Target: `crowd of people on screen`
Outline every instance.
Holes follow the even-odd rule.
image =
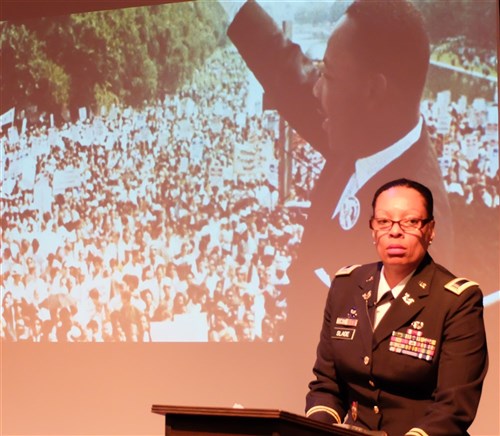
[[[451,37],[447,38],[433,48],[433,57],[435,61],[448,63],[452,66],[470,72],[475,72],[485,76],[489,76],[497,71],[497,57],[493,51],[484,48],[472,47],[463,35],[458,37]]]
[[[247,73],[240,57],[222,48],[184,90],[139,110],[113,108],[98,115],[80,113],[80,120],[55,126],[48,118],[35,126],[3,129],[0,138],[3,150],[2,169],[1,283],[2,289],[1,341],[67,342],[232,341],[282,342],[287,310],[287,273],[300,243],[311,189],[324,161],[309,145],[296,138],[293,142],[292,184],[285,189],[278,182],[279,151],[277,117],[272,113],[259,114],[244,78]],[[435,142],[448,191],[462,197],[469,204],[499,208],[498,177],[498,110],[491,100],[454,101],[445,93],[442,98],[423,102],[422,112]]]

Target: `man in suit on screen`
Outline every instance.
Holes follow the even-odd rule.
[[[450,255],[453,251],[453,228],[449,224],[450,208],[437,158],[420,111],[420,103],[428,69],[430,53],[429,40],[420,14],[410,2],[357,0],[350,5],[346,12],[333,28],[321,66],[317,65],[303,54],[299,46],[286,38],[281,30],[260,5],[250,0],[238,11],[228,30],[229,36],[279,112],[298,133],[325,157],[325,165],[311,195],[311,203],[297,261],[291,265],[290,316],[304,316],[305,307],[294,304],[294,300],[314,297],[323,284],[328,285],[336,270],[346,264],[372,260],[375,253],[367,249],[370,237],[365,227],[372,213],[369,208],[371,192],[388,180],[403,177],[426,183],[436,195],[436,221],[443,223],[439,230],[440,238],[434,242],[432,253],[438,261],[450,265]]]

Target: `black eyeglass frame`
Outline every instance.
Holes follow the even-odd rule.
[[[421,230],[426,225],[434,220],[434,217],[424,219],[416,218],[405,218],[401,220],[392,220],[388,218],[379,218],[371,217],[369,221],[369,225],[371,230],[377,231],[381,231],[390,230],[393,228],[394,224],[398,224],[403,231],[408,230]],[[391,222],[390,226],[382,228],[374,228],[373,221],[378,221],[380,220],[385,220]],[[412,226],[408,226],[408,225],[404,223],[409,221],[418,221],[418,225],[416,227]]]

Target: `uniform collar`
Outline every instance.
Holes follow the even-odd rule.
[[[387,282],[384,275],[384,267],[382,267],[377,292],[377,296],[376,301],[378,301],[385,292],[390,291],[396,299],[414,274],[416,270],[414,270],[399,282],[398,284],[391,288]]]
[[[430,292],[431,283],[435,270],[435,265],[430,255],[427,254],[417,268],[415,272],[401,292],[399,296],[393,303],[384,317],[383,317],[374,334],[374,343],[378,343],[387,337],[395,330],[399,329],[420,311],[424,307],[426,300]]]

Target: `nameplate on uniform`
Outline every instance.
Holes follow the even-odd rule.
[[[331,337],[334,339],[351,340],[353,340],[355,332],[355,328],[341,328],[335,327],[334,330],[335,334]]]
[[[336,320],[336,324],[339,325],[347,326],[352,327],[356,327],[358,323],[358,321],[357,319],[349,318],[344,318],[338,317]]]

